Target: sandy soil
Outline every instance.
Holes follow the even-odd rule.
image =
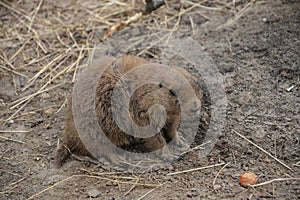
[[[99,22],[99,17],[92,18],[96,11],[104,6],[100,1],[61,1],[45,1],[39,6],[40,1],[5,1],[0,4],[1,31],[0,36],[0,86],[1,127],[0,137],[1,148],[0,160],[0,199],[138,199],[146,195],[143,199],[300,199],[300,193],[300,126],[300,94],[299,90],[300,66],[300,1],[276,0],[274,1],[237,1],[234,8],[229,0],[227,8],[218,1],[203,2],[204,7],[196,6],[192,9],[186,10],[192,5],[187,2],[169,1],[169,7],[164,6],[155,11],[149,16],[144,16],[138,21],[101,43],[101,38],[109,26]],[[132,34],[132,27],[146,26],[154,28],[166,19],[162,16],[171,16],[180,11],[180,4],[185,11],[177,27],[184,37],[191,37],[204,47],[213,59],[220,72],[224,77],[227,102],[226,123],[222,135],[210,153],[204,158],[200,158],[201,150],[195,150],[185,155],[183,159],[157,171],[142,174],[118,172],[100,164],[96,164],[85,158],[71,157],[61,169],[56,168],[53,153],[64,127],[66,97],[71,90],[74,68],[55,77],[62,70],[78,60],[81,45],[92,47],[100,43],[109,45],[113,49],[119,49],[125,38]],[[258,183],[280,178],[284,179],[256,187],[246,189],[239,185],[239,176],[248,170],[258,175]],[[50,80],[46,88],[56,87],[35,96],[23,107],[12,108],[14,101],[36,92]],[[125,11],[114,15],[114,23],[135,13],[127,4],[107,4],[107,6],[123,6]],[[287,165],[283,165],[235,133],[234,129]],[[201,170],[168,176],[172,172],[218,164],[227,164]],[[30,85],[30,79],[53,60],[55,64],[47,69]],[[144,54],[150,60],[168,61],[159,54],[155,57]],[[83,67],[89,52],[85,50],[78,68]],[[176,17],[163,28],[172,29],[177,21]],[[27,18],[34,16],[35,8],[39,8],[34,21],[30,24]],[[53,59],[59,55],[64,55],[62,65],[55,68],[62,61]],[[200,133],[194,145],[199,145],[202,137]],[[149,49],[154,55],[160,50]],[[70,48],[69,55],[65,54],[67,48]],[[46,29],[37,23],[45,24]],[[142,3],[137,1],[137,8]],[[24,84],[22,76],[26,76]],[[199,28],[196,32],[193,26]],[[33,31],[27,31],[31,26]],[[88,25],[86,29],[81,28]],[[13,115],[20,108],[20,111]]]

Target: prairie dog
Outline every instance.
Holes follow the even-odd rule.
[[[95,103],[95,110],[99,124],[109,140],[118,147],[131,151],[146,152],[159,150],[173,139],[180,143],[180,139],[177,132],[180,122],[181,107],[175,92],[170,88],[166,87],[163,83],[155,84],[146,84],[137,89],[130,98],[129,110],[131,118],[137,125],[142,126],[148,125],[151,120],[160,120],[160,114],[149,112],[149,108],[156,104],[163,106],[167,115],[166,122],[161,130],[154,136],[146,138],[138,138],[123,132],[114,120],[112,115],[111,106],[112,93],[118,81],[125,73],[138,66],[149,63],[144,59],[132,56],[122,56],[117,58],[105,57],[97,59],[90,70],[93,70],[93,67],[103,67],[108,66],[98,82],[96,90]],[[72,106],[72,99],[71,94],[68,100],[67,115],[62,141],[56,152],[56,160],[57,166],[62,166],[66,159],[70,156],[70,152],[75,154],[93,157],[83,144],[76,129],[73,117]],[[183,69],[178,67],[173,68],[187,79],[187,80],[196,91],[197,99],[190,99],[191,109],[196,112],[200,110],[201,106],[201,94],[193,76]],[[103,155],[111,153],[109,152],[103,152]]]

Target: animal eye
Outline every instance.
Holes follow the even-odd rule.
[[[159,87],[162,88],[163,87],[162,83],[159,83]]]
[[[175,97],[177,96],[175,91],[172,89],[170,89],[170,94]]]

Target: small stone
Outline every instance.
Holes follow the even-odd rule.
[[[100,192],[100,191],[96,189],[92,189],[88,191],[88,196],[92,198],[97,198],[99,196]]]
[[[250,172],[246,173],[245,173],[240,176],[240,184],[245,187],[252,186],[250,185],[255,185],[257,182],[257,177],[254,173]]]
[[[52,115],[54,111],[55,110],[51,107],[45,107],[43,110],[44,114],[48,115]]]
[[[191,192],[188,192],[186,193],[187,197],[191,198],[193,196]]]
[[[217,190],[221,188],[221,185],[216,184],[215,186],[214,184],[214,190]]]
[[[265,24],[267,22],[267,18],[264,18],[262,19]]]
[[[249,165],[246,163],[242,163],[241,166],[242,169],[246,171],[249,169]]]

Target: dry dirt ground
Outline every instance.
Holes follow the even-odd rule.
[[[0,138],[0,199],[137,199],[141,198],[148,199],[300,199],[300,116],[300,87],[299,83],[300,71],[300,2],[296,0],[250,1],[168,1],[168,6],[163,6],[149,15],[142,17],[102,43],[101,38],[111,25],[134,15],[142,5],[142,1],[90,1],[20,1],[0,1],[0,86],[1,127]],[[124,35],[131,36],[133,27],[145,26],[157,31],[162,28],[179,32],[186,37],[191,37],[204,47],[213,59],[224,79],[227,101],[226,122],[222,135],[210,153],[202,159],[198,155],[202,150],[195,150],[185,155],[183,159],[157,171],[142,174],[117,172],[102,164],[98,165],[83,158],[71,157],[61,169],[56,168],[53,154],[59,137],[64,128],[65,107],[66,97],[71,90],[73,75],[78,69],[82,68],[92,48],[98,44],[108,44],[114,49],[118,49],[119,44],[124,45]],[[239,176],[248,170],[258,175],[258,183],[277,180],[254,188],[244,188],[239,185]],[[168,176],[168,173],[223,163],[227,164],[191,172]],[[234,129],[287,165],[285,166],[237,134]],[[159,55],[153,56],[158,50],[149,48],[143,56],[153,60],[163,60]],[[20,105],[16,105],[22,97],[27,97]],[[142,42],[140,49],[146,47]],[[142,31],[139,36],[144,36]]]

